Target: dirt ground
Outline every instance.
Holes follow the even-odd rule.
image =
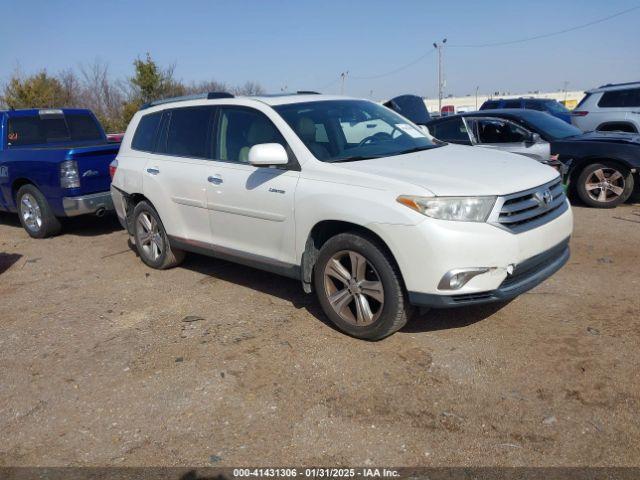
[[[76,219],[66,222],[63,235],[47,240],[31,240],[12,215],[0,215],[0,465],[192,465],[213,466],[394,465],[627,466],[640,465],[640,207],[627,205],[611,211],[576,207],[571,263],[542,285],[506,305],[430,312],[415,319],[402,331],[376,344],[357,340],[339,333],[325,320],[313,296],[305,295],[297,282],[206,257],[190,255],[183,266],[166,272],[147,268],[127,246],[127,236],[113,217]]]

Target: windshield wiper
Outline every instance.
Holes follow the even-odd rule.
[[[329,163],[336,163],[347,162],[365,160],[371,159],[380,158],[380,156],[366,156],[360,155],[362,156],[353,156],[331,160],[330,159]]]

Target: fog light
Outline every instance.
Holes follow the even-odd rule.
[[[495,269],[495,267],[473,267],[471,268],[457,269],[451,270],[444,275],[438,285],[438,289],[443,290],[457,290],[461,288],[476,276],[490,271]]]

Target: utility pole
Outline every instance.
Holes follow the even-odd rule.
[[[349,71],[345,71],[340,74],[341,80],[341,95],[344,95],[346,79],[349,73]]]
[[[438,52],[438,99],[439,97],[438,108],[440,114],[442,111],[442,103],[444,84],[444,76],[442,64],[442,55],[444,44],[448,41],[445,37],[441,42],[437,42],[433,43],[434,48],[436,48]]]
[[[566,105],[567,95],[567,88],[570,82],[569,81],[563,81],[564,99]]]
[[[478,96],[479,86],[477,86],[475,90],[475,109],[478,110]]]

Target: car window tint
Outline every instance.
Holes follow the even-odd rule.
[[[605,92],[602,96],[598,103],[598,107],[607,108],[636,107],[640,107],[640,89],[628,89],[624,90],[618,90]]]
[[[97,140],[102,139],[102,134],[98,125],[92,116],[87,114],[68,114],[65,116],[70,135],[73,140]]]
[[[163,112],[154,113],[145,115],[140,119],[132,141],[131,148],[136,150],[152,152],[154,148],[156,132]]]
[[[525,141],[528,137],[528,132],[524,129],[510,122],[498,119],[483,119],[478,121],[476,132],[479,142],[486,144],[517,143]]]
[[[504,102],[504,107],[502,108],[521,108],[521,102],[518,98],[518,100],[508,100]]]
[[[525,100],[524,104],[524,108],[526,109],[530,109],[540,111],[545,111],[544,105],[540,102],[531,101]]]
[[[182,108],[172,109],[167,136],[166,153],[170,155],[174,155],[198,158],[207,158],[208,154],[208,145],[211,138],[209,134],[211,127],[210,123],[213,107],[186,107]]]
[[[278,143],[287,148],[286,142],[278,130],[268,117],[261,112],[250,108],[228,107],[223,107],[220,112],[217,130],[215,159],[232,162],[249,163],[249,150],[253,145],[265,143]]]
[[[498,108],[498,102],[496,101],[485,101],[480,108],[480,110],[483,110],[494,109]]]
[[[430,131],[433,135],[435,137],[441,140],[451,142],[469,142],[470,140],[468,132],[461,118],[453,119],[441,122],[433,126],[429,127]]]

